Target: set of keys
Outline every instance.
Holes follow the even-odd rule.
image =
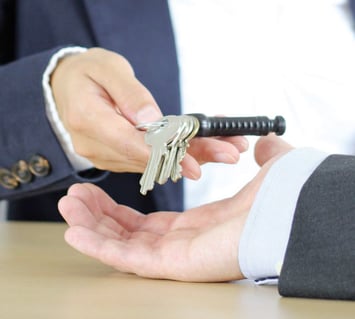
[[[208,117],[202,114],[189,114],[187,115],[168,115],[155,122],[144,123],[136,126],[137,129],[145,130],[145,142],[153,148],[146,168],[140,180],[141,189],[140,190],[141,194],[146,195],[148,191],[153,190],[155,182],[161,185],[167,182],[169,178],[174,182],[178,181],[181,177],[182,168],[180,164],[186,154],[191,138],[198,137],[226,136],[249,135],[266,135],[273,131],[276,135],[281,135],[285,132],[286,126],[283,116],[277,116],[272,120],[265,116],[251,117]]]

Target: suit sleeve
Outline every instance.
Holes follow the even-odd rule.
[[[42,83],[43,74],[53,54],[59,50],[58,44],[45,46],[48,49],[39,49],[37,54],[29,55],[19,52],[19,43],[16,37],[20,31],[19,26],[21,22],[17,16],[18,11],[17,2],[8,0],[0,0],[0,199],[12,199],[21,198],[53,190],[63,189],[75,181],[96,181],[108,173],[95,170],[84,172],[79,174],[74,170],[56,137],[48,120],[46,112]],[[31,159],[40,157],[32,155],[39,155],[48,161],[50,169],[45,176],[31,174],[30,182],[18,182],[15,188],[3,187],[15,184],[9,182],[9,178],[14,181],[12,172],[14,168],[22,167],[18,172],[27,171],[22,169]],[[35,47],[43,48],[50,38],[37,38],[31,39],[27,37],[24,42]],[[28,179],[26,173],[23,181]]]
[[[333,299],[346,299],[355,300],[355,170],[355,156],[332,155],[326,158],[312,174],[302,188],[297,203],[289,240],[279,281],[279,290],[281,295],[286,296]]]
[[[12,167],[21,160],[27,162],[33,154],[37,154],[47,159],[50,166],[50,171],[48,175],[42,177],[34,176],[29,183],[20,183],[15,189],[10,189],[0,186],[0,199],[13,199],[63,188],[76,181],[86,181],[88,176],[81,176],[73,169],[61,147],[47,119],[42,86],[42,77],[51,57],[59,48],[29,56],[0,66],[0,169],[11,171]],[[92,170],[89,180],[95,181],[103,176],[103,172]],[[5,177],[0,174],[0,179]]]

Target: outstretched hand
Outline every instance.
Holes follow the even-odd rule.
[[[243,278],[238,268],[237,253],[238,237],[246,216],[246,212],[235,213],[230,200],[226,200],[187,211],[183,213],[171,212],[161,212],[144,215],[126,206],[116,204],[109,196],[96,186],[89,184],[78,184],[71,187],[66,197],[62,198],[59,204],[60,211],[70,226],[65,235],[66,241],[76,249],[124,272],[128,272],[151,278],[163,278],[190,281],[216,281]]]
[[[116,203],[98,187],[91,184],[76,184],[69,189],[68,194],[60,200],[58,206],[61,213],[69,225],[65,238],[68,243],[81,252],[97,259],[124,272],[134,273],[141,276],[153,278],[161,278],[188,281],[224,281],[242,279],[243,275],[240,270],[238,260],[238,247],[241,234],[250,209],[261,183],[270,166],[282,154],[290,150],[290,146],[275,136],[271,135],[260,139],[256,147],[256,160],[262,167],[257,176],[233,197],[185,211],[184,213],[172,212],[160,212],[144,215],[128,207]]]
[[[134,127],[139,123],[159,120],[162,116],[159,106],[150,92],[135,76],[133,68],[124,57],[114,52],[99,48],[91,48],[85,52],[68,56],[62,59],[51,76],[51,85],[59,116],[69,134],[76,153],[90,160],[96,168],[117,172],[135,172],[142,173],[146,166],[151,149],[144,143],[144,133]],[[216,138],[202,138],[194,139],[182,164],[183,169],[182,173],[185,177],[196,179],[200,177],[200,164],[208,162],[237,163],[240,152],[244,152],[248,147],[247,141],[243,136],[238,137]]]

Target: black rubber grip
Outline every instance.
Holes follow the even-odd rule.
[[[268,134],[273,132],[277,135],[281,135],[285,132],[286,126],[285,119],[281,116],[276,116],[275,119],[270,119],[266,116],[246,117],[208,117],[203,114],[195,113],[197,114],[187,114],[197,118],[200,124],[200,126],[196,136],[202,137],[221,136],[253,135],[259,136]]]

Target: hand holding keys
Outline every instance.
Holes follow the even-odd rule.
[[[145,142],[152,147],[152,152],[145,170],[140,180],[141,189],[140,191],[144,196],[148,190],[152,190],[155,182],[162,184],[166,183],[169,177],[175,182],[183,176],[181,174],[182,168],[180,164],[184,157],[190,140],[196,136],[204,137],[219,136],[254,135],[266,135],[271,132],[281,135],[285,132],[286,127],[284,118],[280,116],[276,116],[274,120],[268,118],[263,116],[255,117],[208,117],[202,114],[191,114],[177,116],[171,115],[165,116],[160,120],[155,122],[139,124],[136,128],[146,130],[145,137]]]

